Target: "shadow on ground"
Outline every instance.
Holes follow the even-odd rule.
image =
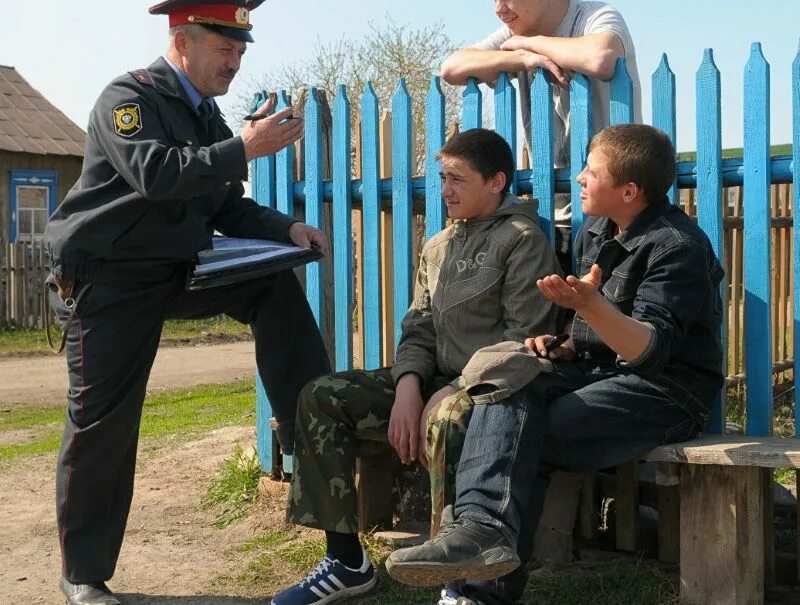
[[[262,605],[266,605],[270,602],[271,598],[249,598],[221,595],[205,595],[173,596],[135,593],[115,593],[115,596],[121,601],[123,605],[253,605],[257,604]]]

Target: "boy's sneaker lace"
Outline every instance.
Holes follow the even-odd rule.
[[[327,556],[300,582],[286,589],[273,597],[270,605],[323,605],[346,597],[358,595],[365,593],[372,589],[376,583],[374,569],[366,552],[362,550],[363,560],[361,567],[357,569],[347,567],[337,559]]]

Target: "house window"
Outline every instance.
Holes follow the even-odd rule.
[[[44,233],[45,226],[49,216],[55,209],[57,201],[58,172],[49,171],[12,171],[10,185],[11,189],[10,204],[11,217],[10,224],[10,241],[15,242],[36,242],[41,240]]]

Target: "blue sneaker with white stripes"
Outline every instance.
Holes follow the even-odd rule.
[[[357,569],[348,568],[338,560],[326,556],[308,576],[297,584],[286,589],[272,598],[271,605],[323,605],[347,597],[364,594],[373,588],[376,583],[375,573],[366,551],[363,551],[363,561],[361,567]]]

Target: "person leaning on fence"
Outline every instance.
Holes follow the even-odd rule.
[[[248,179],[248,160],[276,152],[302,135],[302,119],[281,123],[288,110],[251,123],[234,138],[212,97],[226,93],[251,38],[248,13],[260,0],[169,0],[150,9],[151,13],[170,14],[169,51],[147,68],[125,73],[104,89],[90,116],[82,176],[49,220],[44,237],[54,263],[50,279],[50,303],[64,327],[69,381],[68,410],[57,470],[57,516],[63,563],[61,588],[70,605],[111,605],[119,603],[104,583],[113,575],[123,538],[132,495],[139,426],[147,381],[165,318],[201,318],[225,313],[251,326],[255,340],[257,367],[277,418],[279,439],[284,451],[291,451],[297,398],[302,386],[314,377],[331,372],[325,348],[302,290],[291,270],[261,280],[191,292],[184,290],[188,266],[198,251],[210,244],[214,229],[231,236],[277,239],[303,246],[326,244],[322,232],[244,197],[241,181]]]
[[[583,214],[589,216],[576,237],[577,277],[548,276],[537,283],[540,290],[557,305],[575,311],[570,339],[544,358],[522,352],[504,353],[509,363],[506,382],[498,365],[485,370],[487,379],[474,378],[474,384],[495,397],[461,395],[461,406],[473,409],[463,442],[454,507],[448,510],[438,535],[421,546],[396,551],[387,558],[387,569],[397,580],[426,586],[446,582],[454,603],[495,605],[513,603],[522,596],[548,475],[553,468],[587,471],[613,467],[662,444],[694,438],[703,427],[723,382],[720,334],[722,309],[719,286],[724,273],[704,232],[681,209],[671,204],[665,195],[675,176],[675,150],[665,133],[643,124],[608,127],[593,138],[586,166],[579,176]],[[539,334],[525,342],[543,357],[550,334]],[[538,374],[517,391],[519,373]]]
[[[423,248],[411,306],[403,320],[401,336],[393,367],[367,371],[347,371],[315,379],[302,390],[298,410],[294,462],[287,514],[289,522],[325,530],[328,550],[324,560],[302,581],[275,596],[272,605],[311,605],[365,592],[375,586],[374,569],[359,542],[355,485],[356,456],[358,439],[387,439],[405,465],[424,458],[426,417],[432,406],[457,389],[451,385],[475,350],[501,340],[521,341],[531,331],[554,330],[557,310],[535,287],[536,280],[558,270],[556,258],[538,224],[536,202],[522,202],[508,191],[515,168],[511,149],[500,136],[490,130],[474,129],[455,135],[440,151],[443,196],[453,223],[428,241]]]
[[[592,132],[596,132],[609,125],[610,87],[608,82],[614,74],[617,58],[625,58],[633,86],[634,122],[641,123],[641,91],[634,44],[622,15],[612,6],[604,2],[575,0],[494,0],[495,12],[504,25],[476,44],[453,53],[441,65],[441,75],[449,84],[464,85],[471,76],[482,82],[494,83],[502,71],[517,77],[520,96],[520,108],[528,150],[531,151],[531,103],[530,88],[536,69],[541,68],[548,72],[553,83],[554,167],[559,168],[567,167],[570,162],[570,106],[569,81],[574,73],[584,74],[590,79],[592,104]],[[569,238],[571,218],[571,203],[569,194],[556,194],[557,249],[564,272],[571,271],[571,256],[569,252]]]

